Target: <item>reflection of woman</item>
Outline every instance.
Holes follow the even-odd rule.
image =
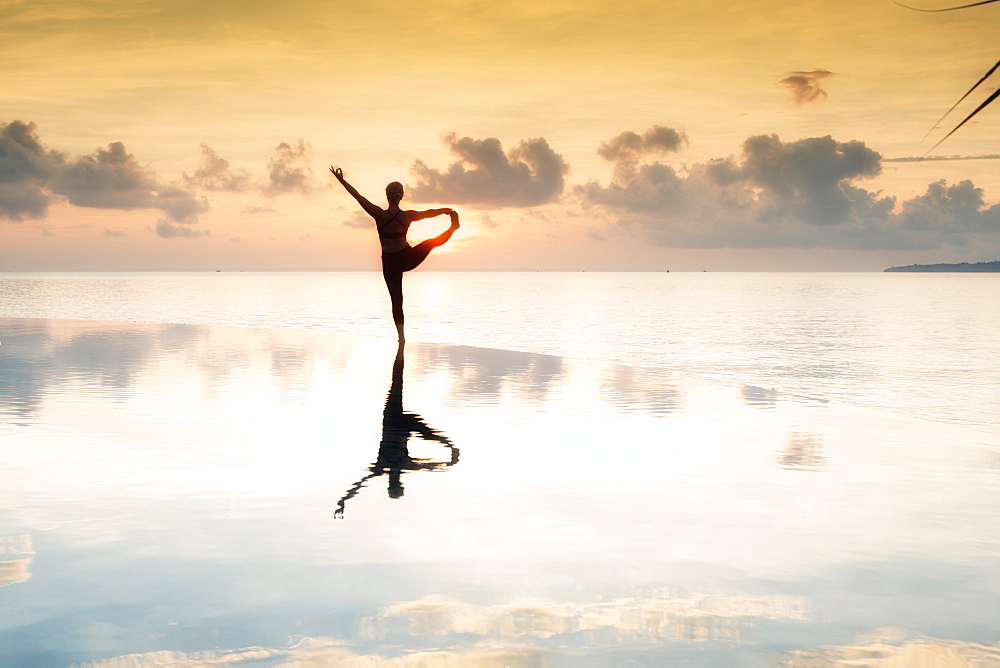
[[[381,245],[383,274],[391,300],[393,318],[400,342],[404,342],[402,277],[404,272],[412,270],[422,263],[432,249],[445,244],[459,227],[457,212],[449,208],[433,209],[422,211],[402,210],[399,205],[403,196],[403,186],[398,182],[392,182],[386,187],[387,209],[383,210],[366,199],[346,181],[340,168],[330,167],[330,171],[361,206],[374,220]],[[451,226],[441,235],[424,241],[412,248],[406,240],[406,234],[411,222],[440,215],[450,215]]]
[[[388,493],[391,498],[400,498],[404,492],[401,478],[403,471],[438,471],[454,465],[458,461],[459,451],[448,438],[426,425],[418,414],[403,412],[402,397],[402,383],[404,364],[401,346],[393,364],[392,379],[383,414],[383,430],[376,461],[369,468],[370,473],[355,483],[339,501],[334,517],[343,517],[346,502],[358,494],[368,481],[384,474],[388,474]],[[425,440],[438,442],[451,450],[450,460],[446,462],[412,457],[408,451],[408,440],[413,433]]]

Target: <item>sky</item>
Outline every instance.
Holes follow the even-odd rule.
[[[423,266],[431,270],[876,271],[899,264],[1000,260],[1000,106],[989,107],[930,153],[930,148],[998,86],[994,76],[939,124],[939,118],[1000,58],[1000,3],[943,13],[916,12],[887,0],[609,1],[575,0],[334,2],[229,0],[0,0],[0,269],[6,271],[177,270],[377,270],[380,253],[372,222],[326,171],[333,164],[368,198],[384,207],[384,186],[394,179],[406,184],[405,208],[455,207],[463,228]],[[438,234],[449,222],[445,216],[413,224],[410,242]],[[912,0],[923,9],[950,6],[940,0]]]

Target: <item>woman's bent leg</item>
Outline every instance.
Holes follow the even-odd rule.
[[[446,243],[460,227],[457,214],[453,212],[451,215],[451,226],[444,232],[437,236],[427,240],[422,243],[429,244],[431,248],[438,247]]]
[[[405,261],[400,265],[402,271],[410,271],[420,265],[426,259],[430,252],[435,247],[431,240],[426,240],[409,249],[406,253]]]
[[[457,225],[454,225],[441,234],[427,241],[431,243],[434,248],[442,245],[447,242],[458,228]]]
[[[424,241],[409,249],[406,261],[403,267],[403,271],[409,271],[420,265],[426,258],[433,249],[443,245],[449,240],[458,228],[458,223],[453,223],[451,227],[440,235]]]

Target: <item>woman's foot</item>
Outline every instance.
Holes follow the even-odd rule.
[[[433,247],[438,247],[448,242],[456,230],[458,230],[460,226],[458,220],[458,215],[455,211],[450,214],[451,220],[451,225],[445,232],[430,240]]]

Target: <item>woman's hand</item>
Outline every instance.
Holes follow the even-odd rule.
[[[344,178],[342,169],[338,167],[331,166],[329,169],[332,174],[342,183],[344,182]]]

